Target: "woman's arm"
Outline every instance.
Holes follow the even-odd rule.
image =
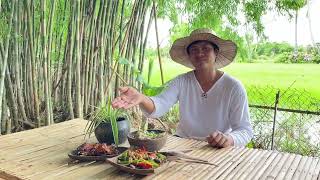
[[[145,111],[150,114],[154,111],[155,107],[153,102],[150,98],[139,92],[134,88],[132,87],[121,87],[120,89],[119,87],[120,95],[120,96],[114,99],[112,103],[112,106],[115,108],[120,108],[127,109],[132,107],[138,105]]]
[[[181,78],[177,77],[169,83],[168,87],[160,94],[158,96],[150,97],[146,96],[143,94],[139,92],[134,88],[130,87],[122,87],[118,90],[120,90],[120,96],[114,99],[112,103],[113,108],[122,108],[127,109],[137,105],[139,105],[146,115],[154,118],[162,116],[164,114],[177,102],[178,98],[180,83],[180,79]]]
[[[233,138],[234,142],[234,146],[244,146],[248,143],[249,143],[253,136],[253,131],[252,126],[250,122],[250,117],[247,97],[246,92],[243,86],[242,85],[237,88],[235,88],[235,92],[233,93],[232,98],[230,104],[229,118],[230,124],[232,131],[228,134]]]

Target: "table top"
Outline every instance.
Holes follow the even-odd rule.
[[[195,150],[188,153],[193,156],[200,157],[218,165],[217,167],[212,165],[192,163],[170,162],[166,169],[157,174],[147,176],[135,175],[120,171],[106,162],[76,162],[70,159],[67,154],[84,142],[96,141],[94,136],[88,140],[84,140],[84,129],[87,121],[80,119],[75,119],[64,122],[45,127],[25,131],[7,135],[0,136],[0,178],[9,179],[112,179],[187,179],[274,179],[320,179],[320,158],[303,156],[299,155],[268,150],[254,149],[235,147],[218,149],[210,147],[204,142],[193,140],[169,136],[166,145],[163,149],[187,149],[191,148]]]

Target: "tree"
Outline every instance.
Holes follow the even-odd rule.
[[[207,27],[213,29],[215,33],[223,38],[235,41],[239,48],[241,59],[247,59],[250,53],[247,52],[247,47],[245,37],[239,34],[238,30],[240,26],[245,26],[252,27],[255,31],[257,35],[264,38],[265,37],[263,33],[264,28],[260,18],[269,11],[276,11],[284,15],[288,15],[292,18],[292,13],[297,11],[305,5],[305,0],[278,0],[274,1],[264,0],[252,0],[248,1],[230,0],[223,1],[217,0],[209,0],[205,1],[193,0],[184,0],[186,1],[179,0],[173,1],[159,0],[159,11],[158,13],[160,17],[167,17],[173,22],[174,26],[170,31],[172,34],[172,41],[179,37],[187,35],[194,29],[201,27]],[[187,19],[182,20],[178,17],[186,17]],[[245,21],[241,21],[241,17],[245,17]]]
[[[19,1],[13,0],[11,1],[0,1],[0,90],[0,128],[3,134],[41,126],[68,119],[89,116],[95,106],[108,97],[107,89],[117,92],[118,87],[126,83],[139,88],[142,84],[134,79],[142,72],[143,57],[147,33],[144,29],[145,18],[151,16],[152,0],[136,0],[132,1],[124,0],[30,0]],[[121,64],[121,59],[125,59],[128,64]]]

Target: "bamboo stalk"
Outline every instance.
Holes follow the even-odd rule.
[[[36,27],[33,25],[32,27],[31,23],[34,23],[34,17],[34,13],[32,13],[33,21],[31,22],[31,19],[29,5],[28,0],[25,0],[24,2],[25,4],[27,23],[28,41],[30,57],[31,62],[30,65],[31,79],[30,83],[32,86],[32,99],[34,103],[34,113],[33,113],[37,122],[37,126],[40,127],[41,125],[41,123],[39,117],[39,111],[38,92],[37,83],[32,81],[37,79],[36,76],[36,68],[37,70],[34,54],[34,43],[33,43],[35,31],[33,27]],[[31,0],[31,7],[34,8],[33,3]]]
[[[138,67],[141,72],[142,73],[144,65],[144,63],[145,57],[144,59],[146,44],[147,44],[148,34],[149,33],[153,18],[153,14],[154,8],[152,7],[149,17],[149,20],[145,36],[143,44],[143,47],[139,47],[143,50],[140,51],[140,57],[141,55],[139,65]],[[141,86],[142,85],[138,84],[139,90],[141,90]]]
[[[48,74],[48,69],[50,72],[48,60],[47,38],[46,40],[47,33],[46,35],[46,23],[45,14],[46,0],[42,0],[41,3],[41,39],[43,51],[42,53],[43,57],[43,62],[44,68],[43,66],[44,84],[45,96],[46,108],[46,112],[47,116],[45,120],[45,125],[50,125],[53,120],[51,120],[50,98],[51,96],[51,95],[49,91],[49,86],[50,80]]]
[[[20,31],[19,16],[19,7],[16,11],[16,13],[14,21],[15,21],[14,25],[15,29],[14,46],[14,50],[15,56],[14,61],[13,59],[14,64],[16,83],[17,98],[19,111],[24,121],[28,121],[27,115],[25,110],[25,106],[23,98],[22,88],[21,83],[25,81],[21,81],[21,74],[19,71],[24,69],[22,64],[20,61],[20,56],[19,58],[20,53],[19,49],[18,36]]]
[[[68,68],[67,85],[67,91],[68,107],[71,119],[74,119],[73,105],[72,94],[72,68],[73,64],[72,61],[74,45],[73,37],[74,25],[74,17],[72,16],[70,21],[71,21],[70,33],[69,40],[70,48],[68,54]],[[73,12],[75,8],[74,3],[72,7],[71,5],[72,12]]]
[[[0,114],[2,114],[2,103],[4,87],[5,74],[6,72],[8,61],[8,54],[10,38],[12,24],[13,18],[16,2],[16,0],[13,0],[13,3],[10,17],[9,22],[9,31],[6,37],[6,40],[4,48],[4,56],[2,65],[3,65],[1,69],[0,80]],[[2,120],[0,118],[0,124]]]
[[[7,68],[6,71],[6,77],[5,81],[6,85],[6,94],[9,107],[10,112],[11,116],[12,114],[13,124],[16,129],[19,125],[18,122],[18,108],[17,104],[15,100],[14,89],[13,91],[13,86],[9,71],[9,68]],[[11,130],[10,131],[11,133]]]
[[[132,12],[129,20],[128,27],[127,27],[125,36],[123,40],[121,49],[119,53],[119,57],[122,57],[125,51],[126,43],[128,44],[127,40],[129,41],[130,38],[128,37],[129,35],[130,29],[133,22],[134,16],[134,12],[137,6],[137,1],[138,0],[134,1],[134,3],[132,7]],[[118,89],[119,85],[118,78],[116,78],[115,81],[115,87],[113,88]],[[117,61],[116,60],[115,65],[113,69],[117,68],[117,72],[120,73],[120,69],[118,69],[117,63],[119,62]],[[110,78],[109,78],[107,87],[108,87],[112,78],[114,74],[115,73],[112,73]],[[115,91],[115,96],[117,96],[118,91]],[[128,51],[127,49],[126,51]]]
[[[94,62],[93,61],[94,45],[93,40],[94,42],[94,36],[95,20],[94,13],[93,16],[91,19],[90,32],[89,38],[88,53],[89,51],[88,56],[87,58],[89,63],[86,65],[88,65],[88,69],[87,86],[87,94],[86,92],[87,97],[85,103],[85,109],[88,109],[90,102],[92,102],[91,99],[93,93],[92,92],[92,84],[93,76],[92,71]],[[96,3],[94,3],[93,8],[93,13],[96,9]]]
[[[50,120],[49,124],[53,124],[54,123],[53,116],[52,98],[51,92],[52,88],[52,83],[51,72],[52,68],[51,63],[51,56],[52,46],[53,24],[53,20],[55,13],[54,15],[55,9],[55,1],[51,1],[51,5],[50,12],[48,30],[49,31],[48,44],[47,55],[48,55],[47,59],[48,65],[47,69],[48,75],[48,87],[49,107],[50,113],[49,111],[50,116]]]
[[[8,114],[6,113],[8,112],[7,109],[7,105],[6,98],[3,98],[2,101],[3,106],[2,107],[2,111],[1,109],[2,113],[0,115],[1,116],[0,119],[3,121],[0,121],[0,137],[1,135],[6,133],[6,126]],[[4,91],[4,95],[5,97],[5,93]]]
[[[24,8],[19,8],[19,1],[15,1],[15,9],[13,23],[14,33],[8,34],[9,45],[5,47],[5,43],[0,43],[0,64],[3,69],[6,51],[9,51],[6,62],[10,72],[11,84],[5,74],[6,90],[10,90],[13,94],[9,92],[0,99],[14,102],[16,114],[10,113],[5,121],[12,119],[14,123],[11,129],[17,129],[21,124],[32,127],[33,123],[40,127],[43,123],[48,125],[53,123],[53,113],[64,111],[72,118],[88,113],[91,107],[95,106],[106,97],[107,90],[111,87],[116,89],[120,84],[136,86],[134,79],[134,70],[141,67],[141,59],[144,46],[143,40],[146,36],[143,31],[145,14],[147,10],[147,2],[142,0],[134,0],[128,7],[125,0],[103,1],[82,1],[78,0],[68,1],[39,1],[29,0],[20,1]],[[127,59],[135,65],[124,70],[119,66],[118,61],[120,57]],[[12,7],[12,0],[2,5],[1,10],[12,11],[3,5],[8,5]],[[132,7],[130,16],[124,16],[124,10]],[[124,71],[127,76],[122,76]],[[9,85],[13,88],[8,89]],[[11,34],[15,35],[14,39]]]
[[[62,101],[62,97],[64,97],[64,89],[63,91],[64,80],[63,82],[64,76],[66,71],[62,71],[62,70],[63,59],[62,61],[62,63],[60,63],[60,59],[62,48],[64,49],[63,56],[65,60],[66,58],[67,49],[68,45],[68,41],[66,40],[64,44],[64,46],[62,46],[63,42],[63,38],[64,32],[62,29],[61,33],[59,30],[56,34],[56,36],[59,36],[59,44],[58,48],[57,48],[59,52],[58,55],[56,62],[57,62],[57,74],[55,80],[54,78],[53,86],[54,98],[54,102],[60,102],[58,103],[62,106],[64,106],[64,101]],[[65,15],[66,11],[67,4],[65,1],[63,8],[63,16],[62,20],[58,19],[59,22],[62,21],[62,27],[64,23],[65,24],[68,24],[67,27],[70,27],[70,22],[65,21],[67,20],[67,19]],[[61,82],[60,88],[58,90],[57,88],[60,83]],[[69,32],[71,31],[67,31],[67,35]],[[58,95],[58,91],[60,90],[60,92]]]
[[[80,1],[78,0],[76,2],[76,8],[75,12],[76,16],[76,47],[75,45],[76,51],[76,111],[77,117],[82,118],[83,118],[83,112],[82,107],[83,107],[82,103],[81,92],[81,69],[80,71],[81,63],[81,56],[80,41],[81,43],[80,36],[80,17],[81,13],[80,8]]]
[[[81,44],[81,63],[82,61],[81,68],[82,73],[81,80],[81,100],[82,104],[83,116],[86,117],[87,113],[87,109],[85,105],[86,104],[86,100],[85,95],[86,97],[86,91],[87,85],[86,81],[88,73],[87,64],[89,63],[87,57],[87,52],[88,54],[87,47],[87,42],[88,44],[87,38],[88,34],[86,30],[89,17],[84,17],[86,18],[81,18],[81,38],[80,36]],[[86,5],[86,1],[82,1],[81,8],[81,15],[82,17],[85,16],[87,11],[88,11],[87,7],[90,7],[90,4],[92,4],[92,1],[88,1]]]
[[[101,103],[106,103],[103,92],[104,92],[104,60],[105,40],[105,36],[104,31],[106,24],[106,13],[107,15],[109,5],[111,1],[110,2],[109,0],[107,5],[105,5],[104,1],[101,1],[100,7],[101,5],[101,10],[100,12],[102,17],[100,19],[101,23],[98,25],[100,25],[98,33],[99,36],[101,37],[99,43],[100,46],[99,51],[99,77],[99,98],[98,98]]]
[[[156,10],[155,0],[153,0],[153,5],[154,11],[153,11],[154,13],[155,27],[156,34],[157,46],[158,57],[160,69],[161,77],[162,86],[164,84],[164,80],[163,71],[161,58],[160,49],[159,39],[158,30]]]
[[[129,25],[126,31],[126,33],[122,43],[122,47],[119,49],[121,49],[119,53],[119,57],[121,57],[123,55],[126,41],[127,37],[128,39],[129,29],[130,25]],[[109,76],[108,82],[105,89],[105,93],[104,93],[106,97],[107,91],[108,89],[111,81],[115,73],[115,71],[113,71],[113,72],[110,77]],[[117,67],[118,69],[118,61],[115,61],[113,68],[113,69],[117,69],[118,74],[119,73]],[[118,87],[117,84],[117,78],[115,81],[115,89],[119,88]],[[130,16],[129,24],[130,24],[132,20],[132,16]],[[136,2],[135,0],[133,7],[134,8],[136,6]]]

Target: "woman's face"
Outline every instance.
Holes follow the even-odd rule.
[[[208,42],[204,41],[197,43],[190,46],[189,49],[189,58],[191,62],[196,69],[211,68],[213,67],[215,62],[216,56],[213,46]]]

